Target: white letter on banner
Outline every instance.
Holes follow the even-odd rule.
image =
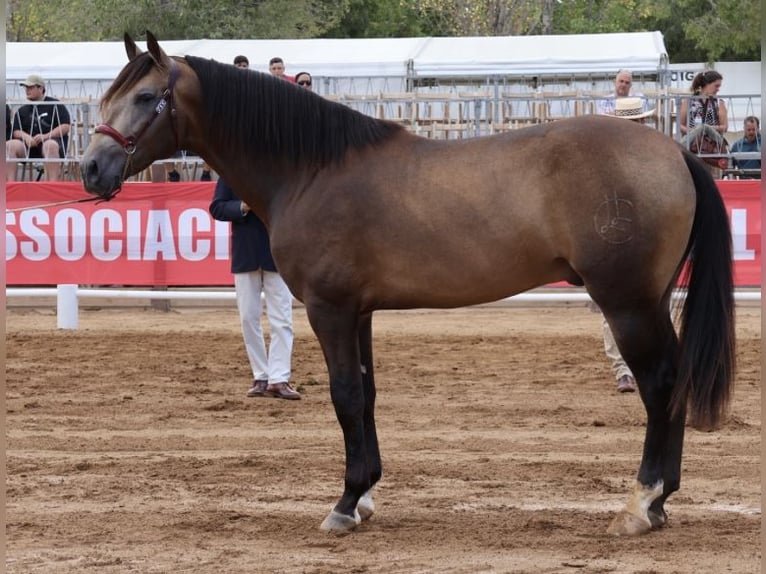
[[[5,244],[6,246],[6,261],[12,260],[18,254],[18,248],[15,235],[8,230],[8,226],[14,226],[16,222],[15,214],[11,212],[6,212],[6,228],[5,232],[6,240]]]
[[[90,222],[91,248],[92,253],[95,259],[102,261],[114,261],[120,257],[122,248],[123,241],[118,239],[112,239],[107,242],[105,238],[108,232],[122,232],[123,228],[120,213],[112,209],[100,209],[93,213]]]
[[[200,261],[206,259],[210,253],[210,240],[206,239],[199,239],[195,240],[197,232],[206,232],[210,231],[211,225],[210,226],[211,217],[207,211],[199,208],[184,210],[179,217],[178,226],[178,234],[179,254],[181,258],[190,261]]]
[[[56,253],[62,260],[69,261],[76,261],[81,259],[85,256],[87,244],[87,227],[84,214],[78,210],[69,208],[60,210],[55,216],[54,223],[54,248]]]
[[[755,250],[747,248],[747,209],[732,209],[731,216],[731,226],[733,249],[733,256],[734,260],[745,260],[750,261],[755,260]]]
[[[143,256],[144,260],[153,261],[158,260],[160,253],[164,261],[173,261],[177,259],[175,249],[173,232],[169,210],[150,210],[148,214],[144,252]]]
[[[141,223],[141,210],[126,210],[127,230],[127,260],[132,261],[141,261],[141,242],[142,238]]]
[[[45,225],[49,225],[50,221],[47,212],[40,209],[34,209],[21,212],[20,223],[20,229],[32,241],[20,240],[20,250],[23,257],[28,260],[33,261],[41,261],[50,257],[51,253],[51,241],[49,235],[37,226],[38,223]]]
[[[214,224],[215,234],[215,260],[229,260],[230,240],[230,222],[215,220]]]

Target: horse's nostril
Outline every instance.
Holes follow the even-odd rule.
[[[86,169],[85,171],[89,177],[96,177],[98,174],[98,165],[96,161],[95,160],[91,160],[87,162]]]
[[[84,163],[84,165],[81,165],[81,174],[83,182],[86,186],[94,184],[98,179],[99,171],[98,164],[95,160],[91,159]]]

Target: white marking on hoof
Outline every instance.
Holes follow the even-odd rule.
[[[356,528],[361,522],[361,518],[358,511],[355,510],[353,518],[333,510],[332,510],[322,523],[320,529],[327,532],[348,532]]]
[[[637,482],[632,496],[626,505],[613,520],[607,530],[608,534],[633,536],[646,533],[652,530],[652,524],[648,515],[648,507],[663,493],[663,481],[660,480],[656,485],[647,487]]]
[[[357,510],[360,516],[362,521],[368,520],[375,512],[375,505],[372,496],[372,489],[367,490],[358,501]]]

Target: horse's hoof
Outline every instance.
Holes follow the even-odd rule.
[[[372,488],[362,495],[358,502],[357,506],[357,510],[359,514],[362,521],[366,521],[374,514],[375,510],[375,505],[372,496]]]
[[[613,520],[606,532],[616,536],[635,536],[647,533],[652,530],[652,525],[649,520],[630,513],[625,510],[621,510]]]
[[[652,530],[653,526],[650,516],[649,509],[653,502],[659,498],[663,491],[663,481],[659,480],[656,484],[647,486],[637,481],[634,487],[633,494],[624,508],[615,517],[607,530],[608,533],[619,536],[623,535],[632,536],[643,534]]]
[[[650,509],[648,511],[648,517],[650,522],[653,529],[657,529],[661,528],[665,526],[668,519],[667,514],[662,508],[659,513]]]
[[[349,532],[357,527],[361,522],[361,518],[359,513],[356,509],[353,517],[332,510],[322,523],[320,529],[327,532],[337,532],[335,533]]]

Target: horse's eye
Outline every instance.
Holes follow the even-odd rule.
[[[144,92],[140,92],[136,95],[135,99],[137,104],[147,103],[152,101],[156,98],[155,94],[151,92],[146,91]]]

